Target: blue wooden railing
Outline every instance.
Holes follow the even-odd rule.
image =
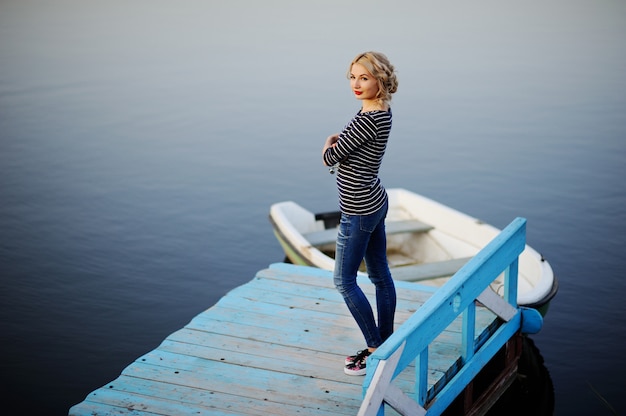
[[[363,385],[364,400],[358,414],[362,416],[383,415],[385,404],[389,405],[402,415],[438,415],[442,413],[511,337],[519,331],[526,333],[536,333],[542,326],[542,317],[536,310],[517,307],[518,258],[526,246],[526,220],[518,217],[462,268],[416,312],[380,347],[368,358],[368,372]],[[461,314],[463,319],[462,332],[462,354],[458,371],[429,395],[427,378],[429,344]],[[475,299],[497,315],[503,322],[486,340],[475,336]],[[416,372],[414,397],[410,397],[392,384],[393,379],[414,361]],[[504,271],[504,294],[501,298],[488,287]]]

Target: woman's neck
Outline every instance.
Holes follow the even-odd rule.
[[[361,108],[361,112],[366,113],[364,112],[382,111],[388,111],[388,108],[382,107],[381,106],[369,107],[364,106]]]
[[[364,100],[362,104],[361,112],[384,111],[388,111],[388,107],[383,103],[377,100]]]

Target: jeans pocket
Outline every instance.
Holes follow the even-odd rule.
[[[378,224],[378,220],[376,215],[375,214],[371,214],[371,215],[360,216],[360,231],[369,233],[371,234],[375,229]]]
[[[360,222],[359,226],[361,231],[366,232],[371,234],[379,225],[385,218],[387,214],[388,209],[388,205],[386,202],[379,210],[371,214],[359,216]]]

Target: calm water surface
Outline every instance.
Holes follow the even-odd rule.
[[[341,129],[357,109],[344,76],[348,62],[356,53],[371,49],[386,52],[398,70],[401,86],[394,99],[394,129],[381,175],[386,186],[414,190],[502,228],[518,215],[528,218],[528,242],[550,261],[562,284],[541,333],[534,337],[555,384],[556,415],[625,414],[623,337],[626,326],[624,247],[626,243],[626,2],[605,0],[402,2],[297,2],[110,1],[106,2],[10,0],[0,3],[0,269],[1,387],[7,408],[18,406],[22,414],[62,415],[93,390],[116,378],[134,359],[151,349],[233,288],[249,281],[257,271],[284,258],[267,219],[270,203],[291,198],[314,211],[336,208],[334,181],[320,162],[320,149],[326,136]]]

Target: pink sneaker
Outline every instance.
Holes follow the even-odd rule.
[[[355,376],[366,375],[366,365],[367,357],[371,355],[368,349],[360,350],[355,356],[346,357],[346,364],[344,368],[344,373],[348,375]],[[348,362],[349,358],[352,361]]]
[[[345,364],[346,366],[353,363],[357,360],[357,357],[362,354],[366,354],[365,356],[371,355],[369,353],[369,351],[366,347],[366,349],[357,351],[358,352],[354,355],[348,356],[345,358],[344,366]]]

